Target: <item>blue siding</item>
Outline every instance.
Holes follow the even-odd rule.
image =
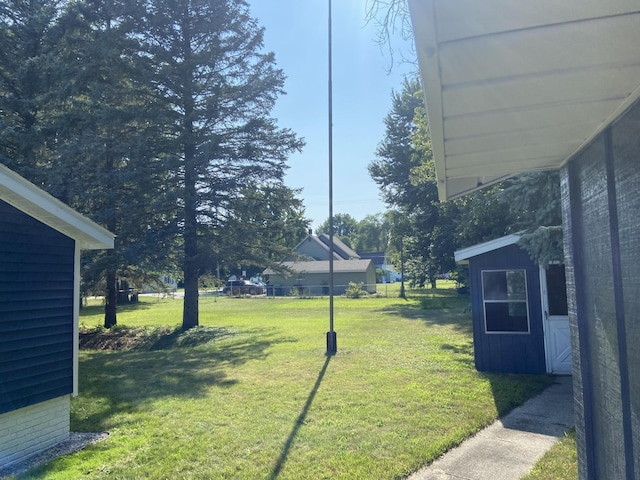
[[[530,374],[545,373],[546,369],[540,291],[539,269],[524,250],[516,245],[511,245],[474,257],[470,259],[471,292],[474,339],[474,351],[476,368],[481,371],[488,371]],[[530,333],[485,333],[481,272],[485,270],[502,270],[505,269],[526,269],[529,323]]]
[[[73,329],[74,241],[0,200],[0,413],[6,412],[71,393],[73,382]]]
[[[573,344],[573,367],[576,431],[578,455],[578,471],[581,479],[640,479],[640,329],[640,172],[639,168],[640,148],[640,103],[636,102],[619,120],[597,137],[562,169],[562,195],[570,321]]]

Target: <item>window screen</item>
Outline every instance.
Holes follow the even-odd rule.
[[[485,319],[485,329],[487,333],[495,333],[504,332],[529,333],[529,329],[526,284],[526,270],[502,270],[500,271],[482,271],[482,280],[483,296]]]

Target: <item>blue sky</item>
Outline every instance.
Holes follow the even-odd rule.
[[[389,52],[376,44],[376,28],[372,25],[365,26],[366,0],[333,0],[333,184],[334,214],[347,213],[360,220],[367,215],[380,213],[386,210],[384,203],[380,200],[378,187],[369,176],[367,166],[375,157],[375,149],[384,136],[384,118],[391,107],[391,91],[400,91],[403,77],[413,69],[395,60],[391,74],[387,73],[392,62]],[[328,56],[328,0],[249,0],[252,14],[265,29],[265,50],[275,52],[277,65],[283,70],[287,78],[285,85],[286,95],[280,98],[273,112],[280,126],[290,128],[307,141],[304,151],[291,157],[286,182],[288,186],[303,189],[301,196],[306,208],[306,216],[312,220],[313,229],[328,218]],[[394,47],[409,49],[398,40],[394,40]]]

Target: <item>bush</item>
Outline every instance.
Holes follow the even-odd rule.
[[[361,282],[358,283],[354,282],[349,282],[348,286],[345,292],[345,296],[348,298],[360,298],[368,295],[366,291],[363,288],[365,283]]]

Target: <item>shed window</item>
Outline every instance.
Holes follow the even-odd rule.
[[[485,320],[485,332],[490,333],[529,333],[529,328],[526,283],[526,270],[502,270],[498,271],[482,271],[482,285]]]

